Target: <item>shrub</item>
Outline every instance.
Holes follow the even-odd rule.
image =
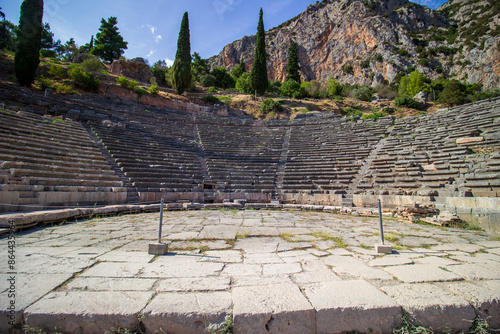
[[[360,67],[363,68],[369,68],[370,66],[370,58],[368,58],[361,62]]]
[[[487,99],[489,99],[500,96],[500,88],[493,88],[480,92],[476,92],[473,96],[472,94],[471,99],[473,102],[476,101]]]
[[[375,61],[379,62],[383,62],[384,59],[382,55],[378,53],[378,55],[377,53],[374,57]]]
[[[138,82],[134,80],[131,80],[123,76],[121,76],[115,80],[121,86],[125,88],[128,88],[132,90],[135,90],[138,85]]]
[[[405,49],[401,49],[401,48],[397,50],[396,53],[401,56],[404,57],[408,57],[409,55],[408,51]]]
[[[398,95],[397,91],[393,88],[383,86],[378,88],[377,93],[380,98],[388,99],[391,100],[395,99]]]
[[[211,71],[210,75],[214,76],[215,78],[214,86],[222,88],[234,88],[235,86],[235,82],[233,78],[227,71],[228,70],[224,67],[216,67]]]
[[[439,95],[438,102],[446,104],[451,107],[452,106],[463,104],[469,102],[467,95],[467,86],[461,82],[457,80],[453,79],[446,82],[443,91]]]
[[[217,79],[214,75],[210,74],[205,74],[200,77],[200,82],[204,87],[208,87],[215,86],[216,84]]]
[[[68,76],[75,81],[76,85],[86,90],[97,91],[100,85],[100,80],[93,74],[80,69],[76,67],[68,71]]]
[[[98,58],[94,57],[89,57],[82,62],[80,66],[85,70],[89,71],[90,72],[100,72],[103,68],[103,66],[101,62]]]
[[[351,97],[352,97],[358,100],[370,102],[372,97],[372,91],[369,87],[365,86],[360,86],[362,87],[354,88],[351,92]]]
[[[158,85],[157,82],[156,77],[153,76],[150,80],[151,85],[150,86],[148,89],[149,94],[154,95],[158,95],[159,91]]]
[[[49,71],[48,71],[51,76],[62,79],[67,77],[66,73],[63,67],[61,66],[56,65],[52,65],[49,69]]]
[[[422,65],[423,66],[427,66],[429,65],[429,61],[427,59],[423,58],[421,59],[419,59],[418,64]]]
[[[330,97],[341,96],[342,96],[343,90],[344,87],[335,79],[331,77],[328,80],[326,88],[327,93]]]
[[[342,66],[342,70],[344,74],[353,74],[354,72],[353,66],[351,65],[346,64]]]
[[[280,103],[279,102],[272,99],[265,99],[261,105],[260,110],[264,112],[277,112],[282,111],[282,107]]]
[[[136,86],[133,90],[133,92],[137,94],[137,102],[139,102],[140,98],[143,96],[148,94],[148,91],[146,89]]]
[[[363,120],[373,119],[377,120],[381,117],[385,117],[389,114],[383,111],[379,111],[369,114],[365,114],[361,116]]]
[[[208,95],[206,96],[205,96],[201,99],[205,102],[213,104],[219,103],[221,101],[218,98],[212,95]]]
[[[306,96],[308,96],[312,98],[320,98],[326,95],[324,90],[320,82],[315,80],[309,82],[305,82],[301,84],[301,91],[303,91],[304,92]]]
[[[251,94],[253,93],[253,90],[250,83],[250,78],[251,74],[249,72],[245,72],[240,76],[236,82],[236,88],[239,92]]]
[[[212,86],[208,88],[207,93],[216,93],[219,91],[214,87]]]
[[[62,84],[56,84],[55,88],[57,93],[59,94],[63,94],[74,93],[77,91],[74,91],[72,87],[68,85]]]
[[[296,81],[292,79],[289,80],[283,83],[279,89],[279,94],[285,96],[287,96],[299,99],[304,97],[304,93],[301,90],[301,85]]]
[[[412,98],[406,95],[403,95],[403,96],[396,98],[394,104],[397,107],[405,107],[418,109],[419,107],[419,105],[417,101],[416,101]]]
[[[55,89],[55,86],[52,80],[49,79],[44,77],[43,75],[42,75],[38,77],[36,81],[36,87],[39,89],[44,90],[48,88],[53,89]]]

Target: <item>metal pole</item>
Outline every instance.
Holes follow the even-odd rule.
[[[158,243],[161,243],[162,227],[163,211],[164,201],[162,197],[161,201],[160,216],[159,228]]]
[[[384,239],[383,226],[382,217],[381,202],[382,201],[378,200],[379,219],[379,225],[381,240],[383,246],[384,244]]]

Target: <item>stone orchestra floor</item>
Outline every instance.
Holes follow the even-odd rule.
[[[500,328],[500,239],[493,233],[399,222],[391,218],[384,218],[385,243],[393,247],[393,254],[377,254],[373,248],[380,240],[377,218],[302,211],[236,210],[169,211],[164,214],[162,240],[170,243],[168,254],[161,256],[148,255],[148,245],[157,241],[159,213],[154,213],[98,218],[35,228],[15,233],[15,242],[13,267],[9,268],[8,236],[0,239],[0,293],[0,332],[8,332],[11,322],[63,333],[102,333],[111,328],[124,328],[151,333],[201,333],[219,329],[233,320],[235,333],[337,333],[349,331],[389,333],[401,326],[403,315],[426,327],[455,332],[468,329],[477,316],[484,317],[492,328]]]

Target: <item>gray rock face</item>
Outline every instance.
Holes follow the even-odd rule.
[[[461,53],[448,55],[436,51],[428,65],[420,64],[418,45],[411,32],[431,29],[441,29],[445,35],[453,22],[440,12],[403,0],[386,1],[378,0],[367,3],[360,1],[337,1],[329,0],[310,5],[303,13],[266,33],[266,49],[268,56],[268,75],[270,80],[285,80],[289,47],[293,39],[298,45],[302,79],[306,81],[315,80],[326,82],[330,76],[343,82],[373,85],[393,81],[399,72],[409,67],[414,67],[432,79],[439,77],[441,72],[449,74],[458,73],[472,83],[483,83],[486,88],[498,86],[500,70],[499,52],[496,47],[499,37],[485,38],[484,49],[465,47]],[[220,54],[209,59],[210,67],[223,66],[230,70],[243,59],[248,71],[251,69],[255,45],[255,36],[246,36],[226,46]],[[441,47],[457,48],[463,45],[463,40],[457,39],[456,44],[448,45],[447,41],[430,41],[425,49],[437,50]],[[353,72],[344,73],[343,66],[353,66]],[[424,34],[419,39],[430,38]]]

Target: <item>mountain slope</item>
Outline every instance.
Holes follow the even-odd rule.
[[[491,34],[499,30],[499,14],[495,10],[494,5],[485,0],[482,9],[486,13],[494,13],[487,18],[491,27],[489,37],[478,31],[482,38],[487,37],[485,42],[478,45],[465,45],[466,37],[454,37],[464,24],[481,18],[462,11],[459,2],[469,2],[465,0],[451,0],[451,10],[445,6],[437,11],[403,0],[324,0],[311,5],[301,14],[266,33],[266,41],[268,57],[268,73],[271,80],[285,80],[289,45],[292,39],[298,44],[302,78],[307,81],[314,80],[325,81],[332,76],[343,82],[366,84],[391,83],[409,68],[417,68],[429,77],[436,78],[441,75],[455,75],[473,82],[481,82],[487,87],[499,87],[500,68],[498,64],[500,51],[497,47],[499,36]],[[208,61],[211,66],[224,66],[231,70],[243,57],[247,70],[251,69],[255,44],[255,36],[246,36],[226,46],[221,53]],[[488,63],[493,65],[483,66]]]

